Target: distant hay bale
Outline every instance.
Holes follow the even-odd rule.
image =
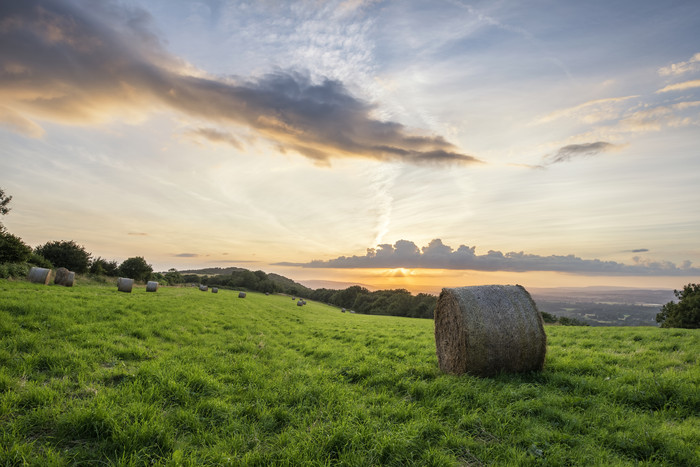
[[[49,281],[50,277],[51,269],[36,267],[32,267],[28,275],[28,280],[33,283],[37,283],[47,285]]]
[[[246,292],[239,292],[238,297],[239,298],[245,298],[246,296]]]
[[[218,288],[214,287],[213,286],[211,290],[212,292],[213,293],[218,293]]]
[[[303,306],[304,304],[305,303],[301,300],[300,300],[298,301],[297,302],[297,306]]]
[[[344,309],[343,307],[341,310],[342,313],[345,313],[346,311],[345,307]]]
[[[158,282],[154,281],[148,281],[146,287],[146,292],[156,292],[158,288]]]
[[[199,290],[202,291],[207,292],[208,290],[208,286],[204,285],[199,285]]]
[[[467,373],[479,376],[489,376],[504,372],[540,371],[543,367],[546,350],[546,338],[542,318],[528,292],[522,286],[491,285],[443,289],[437,303],[434,319],[436,348],[439,366],[442,371],[453,374]]]
[[[129,278],[120,278],[122,277],[118,278],[117,287],[118,285],[118,291],[127,293],[131,293],[133,288],[134,280]]]
[[[74,272],[68,270],[67,268],[61,267],[56,270],[56,276],[55,274],[54,284],[68,287],[72,287],[74,283],[75,276]]]

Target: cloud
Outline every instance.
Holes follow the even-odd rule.
[[[228,144],[238,149],[242,149],[242,145],[239,140],[229,133],[211,128],[198,128],[198,129],[187,132],[187,134],[195,136],[199,136],[204,138],[212,142],[219,143],[223,143]]]
[[[638,249],[628,250],[628,252],[635,253],[648,252],[651,250],[644,248],[640,248],[642,249]]]
[[[600,154],[598,153],[610,151],[618,146],[608,142],[599,141],[592,143],[574,144],[561,147],[556,153],[545,156],[545,165],[549,165],[568,161],[574,158],[585,157]]]
[[[555,111],[545,116],[540,118],[533,123],[537,124],[548,123],[563,118],[576,118],[588,123],[595,123],[599,121],[614,119],[619,117],[620,113],[617,109],[617,104],[631,99],[641,97],[638,95],[631,95],[620,97],[599,99],[590,101],[568,108]]]
[[[178,253],[180,254],[176,254],[172,255],[175,257],[190,258],[195,258],[200,256],[199,254],[189,253]]]
[[[342,82],[329,79],[314,81],[305,73],[279,70],[257,78],[217,77],[206,74],[167,52],[159,39],[152,31],[152,18],[144,10],[107,3],[27,0],[20,2],[3,2],[0,12],[0,104],[17,116],[13,125],[25,134],[39,134],[28,122],[47,120],[68,124],[88,124],[115,118],[137,121],[155,110],[170,109],[195,119],[209,121],[217,126],[248,127],[284,150],[291,150],[322,163],[337,157],[362,157],[385,161],[406,161],[417,164],[469,164],[481,161],[463,153],[441,136],[416,133],[396,122],[378,120],[372,117],[375,106],[350,94]],[[226,131],[201,128],[195,133],[211,141],[238,144]]]
[[[142,232],[128,232],[127,235],[132,236],[148,236],[148,233]]]
[[[695,53],[688,61],[684,61],[672,64],[667,67],[663,67],[658,70],[658,73],[662,76],[677,76],[682,74],[700,69],[700,53]]]
[[[700,87],[700,80],[690,80],[692,81],[687,81],[680,83],[665,86],[665,87],[656,91],[656,93],[663,93],[673,91],[681,91],[694,88]]]
[[[504,253],[491,250],[483,255],[477,255],[474,247],[461,245],[455,250],[438,239],[433,239],[428,246],[419,248],[412,242],[405,240],[398,240],[394,245],[382,244],[368,250],[364,256],[343,256],[325,261],[316,260],[306,263],[276,263],[276,265],[310,268],[370,268],[393,269],[406,268],[466,270],[481,271],[500,271],[515,272],[548,271],[587,275],[638,276],[684,276],[700,274],[700,268],[693,268],[689,261],[684,262],[680,268],[671,262],[657,262],[635,257],[633,266],[611,261],[603,261],[596,259],[584,259],[571,255],[562,256],[558,255],[544,256],[515,252]]]

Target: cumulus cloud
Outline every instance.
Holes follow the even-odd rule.
[[[364,256],[343,256],[325,261],[316,260],[306,263],[277,263],[277,265],[292,266],[307,268],[379,268],[386,269],[407,268],[521,272],[538,271],[548,271],[587,275],[644,276],[665,276],[696,275],[700,274],[700,268],[694,268],[688,260],[680,267],[670,262],[657,262],[636,257],[632,265],[595,259],[584,259],[571,255],[562,256],[558,255],[544,256],[515,252],[504,253],[492,250],[482,255],[477,255],[475,247],[460,245],[456,250],[445,244],[439,239],[434,239],[427,246],[420,248],[414,243],[406,240],[399,240],[394,245],[384,244],[368,249]]]
[[[9,126],[32,137],[40,134],[37,121],[47,120],[76,124],[86,124],[117,117],[136,122],[155,109],[171,109],[190,117],[211,122],[217,126],[245,126],[285,150],[292,150],[322,163],[334,157],[364,157],[385,161],[402,160],[414,163],[444,163],[467,164],[481,161],[460,151],[439,135],[418,134],[395,122],[377,120],[371,116],[376,107],[350,94],[341,81],[326,79],[315,83],[307,74],[280,70],[258,78],[212,77],[169,54],[152,30],[151,16],[143,10],[99,2],[26,0],[21,2],[3,2],[0,9],[0,106],[6,108],[4,122]],[[225,131],[202,128],[196,134],[210,140],[236,145],[238,141]]]
[[[683,74],[700,69],[700,53],[696,53],[687,61],[683,61],[669,65],[669,66],[660,68],[658,71],[661,76],[675,76]]]
[[[560,148],[557,152],[546,156],[544,161],[545,165],[549,165],[564,162],[570,161],[571,159],[590,156],[609,151],[617,147],[617,146],[611,143],[602,141],[598,141],[598,142],[568,145]]]

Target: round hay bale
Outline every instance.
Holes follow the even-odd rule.
[[[49,281],[50,277],[51,269],[45,268],[36,267],[32,267],[28,275],[28,280],[33,283],[37,283],[47,285]]]
[[[213,292],[211,293],[218,293],[218,288],[216,287],[212,287],[211,291]]]
[[[133,288],[134,280],[129,278],[120,278],[122,277],[118,278],[117,287],[118,285],[118,291],[127,293],[131,293]]]
[[[246,296],[246,292],[239,292],[238,297],[239,298],[245,298]]]
[[[489,376],[504,372],[540,371],[543,367],[546,350],[546,338],[542,318],[532,298],[522,286],[500,285],[479,286],[443,289],[438,299],[434,319],[436,348],[439,366],[442,371],[453,374],[468,373],[479,376]]]
[[[345,313],[346,311],[345,307],[344,309],[343,307],[341,310],[342,313]]]
[[[205,292],[209,291],[208,290],[208,286],[204,285],[199,285],[199,290]]]
[[[72,287],[74,283],[75,276],[74,272],[68,270],[67,268],[61,267],[56,270],[56,274],[54,280],[54,284],[68,287]]]
[[[154,281],[148,281],[146,287],[146,292],[156,292],[158,288],[158,282]]]

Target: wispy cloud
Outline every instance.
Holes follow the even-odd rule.
[[[238,149],[242,149],[242,143],[235,137],[227,132],[211,128],[197,128],[197,129],[188,131],[187,134],[193,136],[198,136],[215,143],[224,143],[232,146]]]
[[[681,91],[689,89],[696,88],[700,87],[700,80],[692,80],[679,83],[668,85],[656,91],[656,93],[662,93],[674,91]]]
[[[153,109],[169,108],[187,116],[221,125],[242,126],[252,129],[284,150],[291,150],[322,163],[337,157],[363,157],[387,161],[400,160],[418,164],[450,163],[463,165],[481,161],[461,152],[441,136],[411,132],[400,123],[377,120],[371,116],[375,106],[350,94],[342,82],[330,79],[312,80],[307,74],[280,70],[257,78],[214,77],[198,70],[168,53],[152,30],[151,19],[146,11],[104,3],[90,4],[28,0],[21,2],[4,2],[0,9],[0,105],[10,110],[14,122],[9,125],[28,135],[39,135],[37,120],[50,120],[65,123],[88,123],[118,117],[131,120],[142,118]],[[196,133],[207,139],[236,145],[237,141],[224,131],[201,127]]]
[[[671,64],[670,66],[659,68],[658,73],[662,76],[675,76],[683,74],[700,69],[700,53],[695,53],[689,60]]]
[[[142,232],[128,232],[127,235],[132,236],[148,236],[148,233]]]
[[[180,254],[176,254],[172,255],[175,257],[188,258],[195,258],[200,256],[199,254],[191,253],[178,253]]]
[[[633,266],[611,261],[603,261],[596,259],[584,259],[571,255],[562,256],[558,255],[544,256],[515,252],[504,253],[492,250],[483,255],[477,255],[474,247],[461,245],[455,250],[438,239],[434,239],[426,246],[419,249],[415,243],[405,240],[399,240],[394,245],[384,244],[368,249],[364,256],[343,256],[325,261],[317,260],[306,263],[276,263],[280,265],[308,268],[380,268],[385,269],[408,268],[520,272],[539,271],[548,271],[590,275],[633,276],[690,276],[700,274],[700,268],[694,268],[688,260],[679,267],[668,261],[658,262],[635,257]]]
[[[610,151],[618,146],[608,142],[598,141],[598,142],[568,145],[560,148],[555,153],[545,156],[544,161],[545,166],[569,161],[575,158],[592,156],[604,152]]]
[[[575,118],[583,121],[587,123],[591,123],[618,118],[624,110],[619,108],[619,104],[629,100],[640,97],[639,95],[631,95],[627,96],[591,100],[575,106],[564,109],[557,110],[537,119],[534,123],[537,124],[549,123],[562,118]]]

